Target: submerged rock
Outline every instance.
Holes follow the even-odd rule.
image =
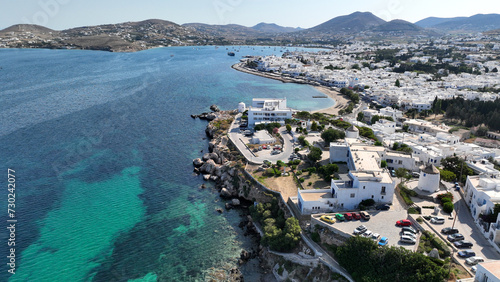
[[[210,110],[212,110],[214,112],[219,112],[220,110],[218,106],[214,104],[210,106]]]

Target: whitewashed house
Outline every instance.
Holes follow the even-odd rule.
[[[254,98],[252,101],[252,106],[248,107],[248,121],[249,125],[254,125],[260,123],[271,123],[276,122],[281,124],[285,124],[285,119],[292,119],[293,110],[287,107],[287,103],[286,98],[281,99],[261,98]]]

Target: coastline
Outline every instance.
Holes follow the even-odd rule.
[[[332,115],[337,115],[340,110],[346,107],[349,101],[347,98],[338,91],[325,86],[309,83],[303,80],[289,77],[284,77],[278,74],[261,72],[256,70],[243,67],[243,63],[240,62],[233,65],[232,64],[232,68],[238,71],[267,78],[278,80],[284,83],[289,83],[308,84],[312,86],[317,90],[321,92],[336,101],[333,106],[327,108],[311,111],[313,113],[319,112]]]

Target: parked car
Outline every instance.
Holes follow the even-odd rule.
[[[352,218],[353,218],[351,213],[344,213],[344,216],[346,220],[352,220]]]
[[[281,152],[282,151],[274,150],[271,152],[271,156],[272,155],[280,154]]]
[[[358,235],[364,233],[367,229],[367,227],[363,225],[361,225],[357,227],[353,232],[353,234]]]
[[[463,240],[465,239],[463,235],[459,233],[455,233],[455,234],[448,235],[447,238],[448,241],[453,242]]]
[[[468,250],[458,251],[458,256],[462,258],[467,258],[471,257],[476,256],[476,253],[474,251]]]
[[[444,224],[445,220],[445,219],[446,218],[437,216],[432,218],[431,219],[431,223],[438,224]]]
[[[370,215],[365,211],[360,211],[360,215],[362,219],[363,217],[363,219],[368,221],[370,219]]]
[[[400,241],[403,243],[414,244],[416,244],[416,239],[413,238],[408,236],[403,235],[403,236],[400,237]]]
[[[483,258],[478,256],[473,256],[475,257],[470,257],[465,260],[465,263],[469,265],[475,265],[481,262],[484,262],[484,259]]]
[[[340,221],[345,221],[345,218],[343,214],[338,213],[336,214],[335,215],[336,219]]]
[[[476,273],[477,269],[477,266],[472,266],[471,268],[471,272],[474,273]]]
[[[381,235],[378,233],[374,233],[371,235],[371,239],[372,239],[376,242],[378,241]]]
[[[320,217],[320,220],[324,221],[328,223],[335,223],[336,221],[335,217],[333,216],[324,215]]]
[[[460,248],[471,248],[473,245],[473,243],[469,241],[463,240],[459,241],[454,242],[455,247]]]
[[[370,238],[372,236],[373,232],[371,230],[367,230],[361,235],[367,238]]]
[[[393,177],[397,176],[395,174],[395,170],[391,170],[390,173],[392,177]]]
[[[361,215],[358,213],[352,213],[352,215],[353,219],[357,220],[361,219]]]
[[[441,233],[447,235],[451,234],[455,234],[459,232],[459,230],[455,228],[448,227],[441,229]]]
[[[410,232],[414,234],[417,234],[418,232],[419,231],[410,226],[405,226],[403,227],[402,228],[402,232]]]
[[[411,222],[409,220],[405,219],[401,220],[400,220],[396,222],[396,225],[399,226],[411,226]]]
[[[390,209],[390,205],[386,204],[382,205],[380,205],[375,208],[378,210],[388,210]]]
[[[417,178],[419,178],[420,174],[417,172],[412,172],[412,177]]]
[[[386,237],[382,237],[378,243],[379,246],[384,246],[388,244],[388,238]]]
[[[417,238],[416,234],[412,233],[413,232],[403,231],[402,234],[402,236],[408,236],[416,240]]]

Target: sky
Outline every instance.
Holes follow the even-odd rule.
[[[477,0],[473,1],[457,0],[352,0],[348,1],[340,0],[276,0],[126,0],[0,0],[0,30],[18,23],[42,25],[57,30],[75,27],[143,20],[156,18],[170,21],[181,24],[194,22],[212,24],[238,24],[246,26],[252,26],[261,22],[274,23],[283,26],[310,28],[338,16],[345,15],[358,11],[370,12],[385,20],[401,19],[413,22],[432,16],[437,17],[446,17],[469,16],[481,13],[500,13],[500,0]]]

